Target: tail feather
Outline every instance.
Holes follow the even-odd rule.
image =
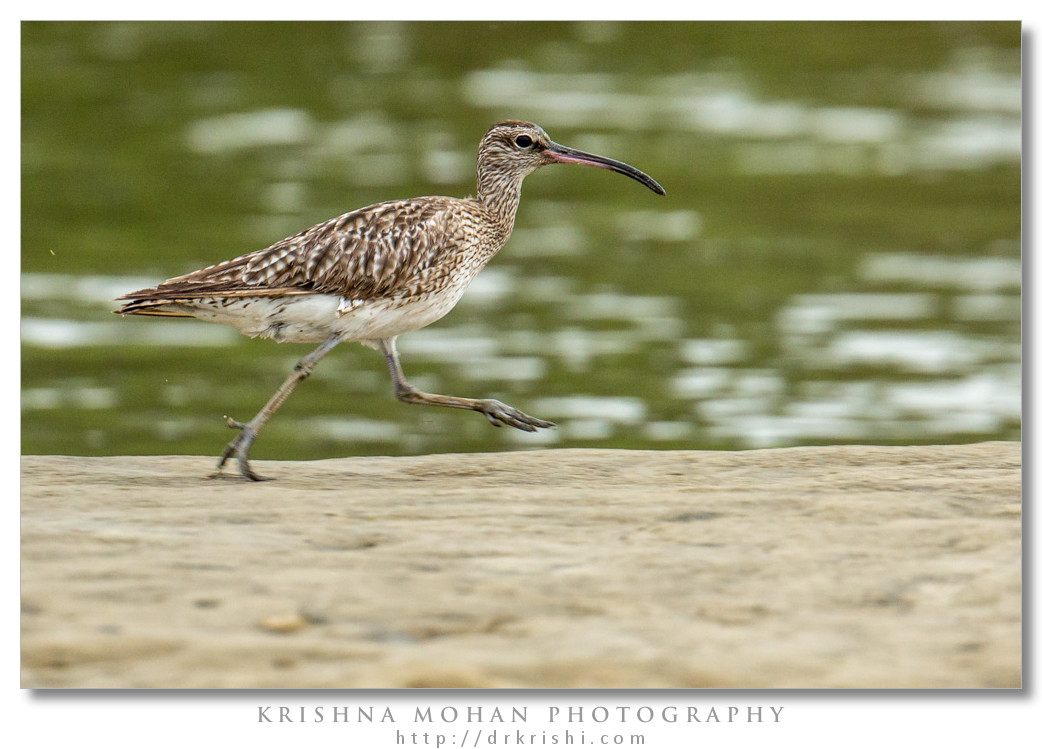
[[[178,317],[194,317],[191,311],[193,302],[204,299],[306,295],[314,292],[308,289],[298,287],[282,288],[263,288],[236,286],[225,283],[173,283],[169,281],[155,287],[142,289],[117,297],[115,301],[125,301],[123,307],[113,312],[123,315],[127,314]]]
[[[118,310],[113,310],[114,313],[122,315],[130,314],[144,316],[174,317],[189,318],[194,316],[184,311],[179,311],[170,308],[168,304],[151,301],[146,301],[140,300],[128,303]]]
[[[122,315],[128,314],[146,316],[177,317],[194,317],[191,313],[175,300],[169,299],[160,287],[143,289],[120,296],[114,301],[125,301],[124,306],[112,312]]]

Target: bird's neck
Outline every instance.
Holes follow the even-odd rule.
[[[478,200],[495,218],[498,226],[503,233],[504,239],[509,236],[512,231],[520,199],[523,176],[507,174],[501,171],[491,169],[485,170],[479,169],[478,178]]]

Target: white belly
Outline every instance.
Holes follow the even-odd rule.
[[[347,341],[366,341],[391,338],[426,326],[446,315],[461,298],[465,286],[449,287],[435,294],[402,299],[348,300],[335,294],[306,294],[278,298],[260,297],[196,301],[190,304],[184,302],[181,307],[199,319],[225,324],[236,328],[247,336],[268,338],[281,342],[321,342],[336,334]]]

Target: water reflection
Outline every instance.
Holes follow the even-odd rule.
[[[906,77],[895,82],[902,100],[919,106],[923,102],[968,114],[936,119],[933,115],[873,107],[814,105],[799,101],[771,100],[756,94],[747,76],[737,73],[687,73],[656,78],[647,94],[619,89],[626,79],[600,74],[543,73],[511,68],[473,72],[464,81],[464,94],[475,107],[524,108],[542,121],[576,127],[609,127],[619,131],[652,129],[663,125],[749,141],[737,149],[738,168],[745,173],[805,173],[823,171],[901,173],[917,169],[967,169],[1020,161],[1020,74],[986,68],[996,62],[983,55],[977,61],[965,61],[955,70]],[[842,146],[875,146],[870,150]]]
[[[860,274],[865,281],[885,284],[906,283],[930,287],[950,287],[956,289],[974,291],[1000,291],[1019,292],[1021,283],[1021,272],[1019,259],[1012,257],[942,257],[919,255],[908,253],[873,254],[866,257],[861,265]]]
[[[838,26],[805,26],[795,52],[748,43],[753,27],[673,25],[665,36],[637,24],[550,24],[539,28],[473,24],[452,27],[453,46],[424,24],[281,26],[275,42],[261,25],[95,24],[58,27],[28,24],[24,36],[22,309],[24,449],[28,452],[213,452],[221,446],[220,414],[254,412],[306,348],[246,341],[230,329],[195,321],[122,319],[110,314],[116,295],[251,250],[350,208],[406,195],[472,193],[476,140],[492,121],[510,116],[536,120],[562,141],[621,158],[657,176],[671,192],[653,206],[613,181],[557,169],[527,183],[514,236],[447,319],[399,341],[405,369],[418,387],[466,395],[499,397],[560,425],[535,435],[489,428],[480,418],[408,408],[394,401],[381,357],[356,345],[338,348],[272,424],[258,457],[319,457],[348,454],[576,446],[735,448],[838,441],[905,442],[1020,438],[1020,32],[967,24],[964,35],[922,31],[922,52],[881,67],[869,52],[880,40],[843,31],[847,54],[864,64],[802,69],[805,52],[835,48]],[[62,108],[54,105],[55,86],[66,92]]]
[[[295,145],[305,144],[311,140],[315,126],[307,112],[299,110],[281,108],[242,113],[225,114],[196,121],[189,125],[186,138],[189,149],[200,154],[217,154],[233,150],[246,149],[260,146]]]

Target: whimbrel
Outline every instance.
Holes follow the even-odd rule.
[[[403,402],[473,410],[484,414],[493,426],[505,425],[529,432],[555,425],[493,399],[474,399],[421,392],[406,382],[396,348],[397,336],[434,323],[453,308],[476,275],[506,242],[512,231],[524,178],[539,168],[554,163],[582,164],[608,169],[632,178],[662,196],[666,192],[652,177],[624,163],[556,144],[539,125],[518,121],[503,121],[492,126],[482,138],[477,155],[477,198],[426,197],[378,203],[323,222],[268,247],[119,297],[126,304],[116,313],[195,318],[231,325],[246,335],[284,342],[321,342],[317,348],[299,360],[291,374],[253,419],[244,423],[225,416],[226,424],[240,432],[224,449],[217,466],[218,475],[230,457],[236,457],[241,475],[249,480],[262,480],[249,465],[249,452],[261,428],[297,386],[340,341],[356,341],[382,352],[389,368],[396,397]]]

